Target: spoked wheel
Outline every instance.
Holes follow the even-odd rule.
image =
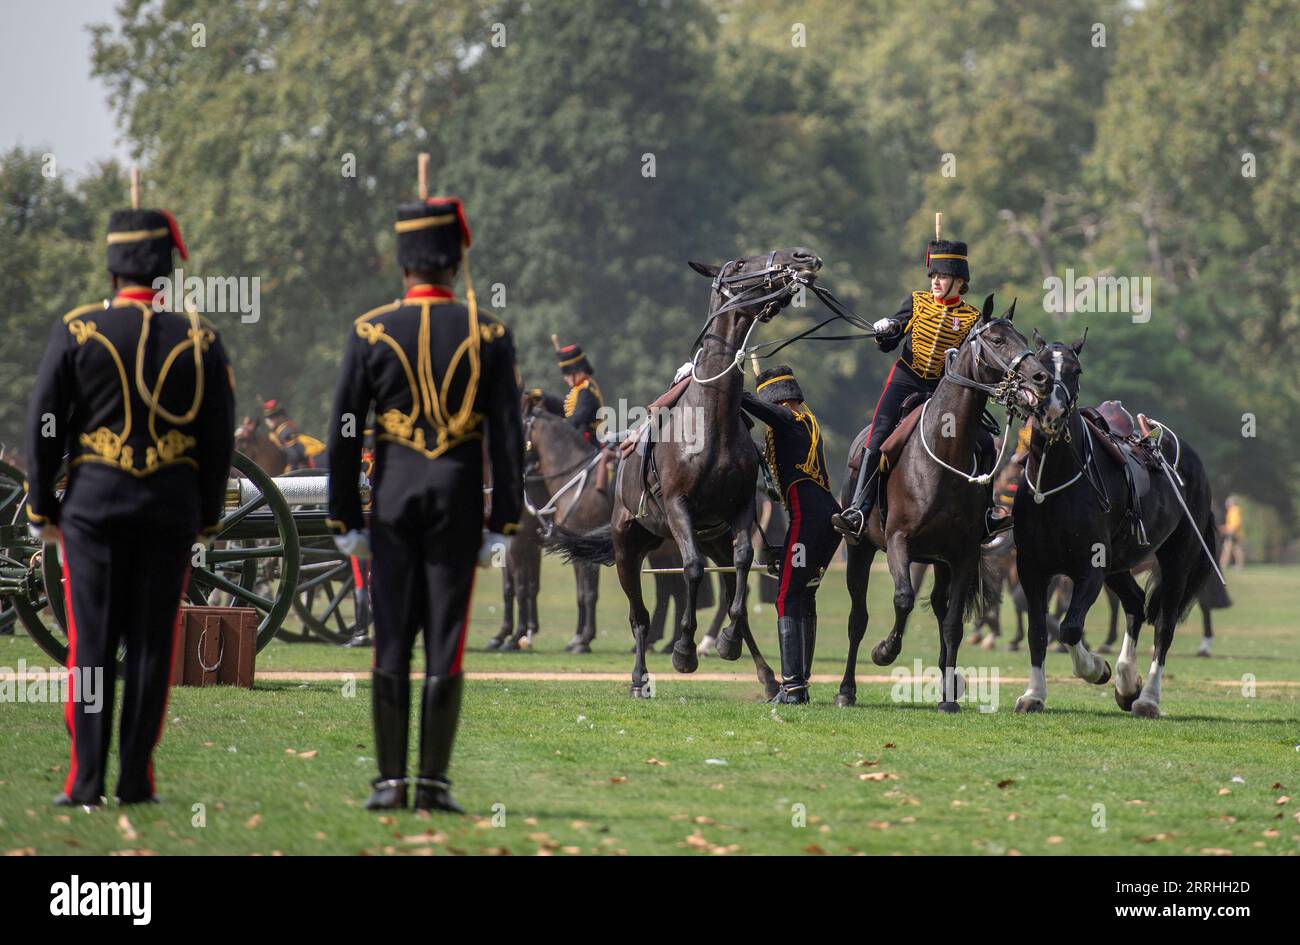
[[[358,631],[368,631],[371,621],[369,599],[366,591],[367,565],[363,562],[356,563],[336,550],[329,539],[309,541],[303,544],[300,581],[292,606],[304,626],[321,639],[338,644],[347,643]],[[358,595],[357,570],[361,568],[362,592]]]
[[[226,513],[211,547],[206,550],[202,565],[193,569],[186,597],[193,603],[205,603],[219,591],[230,606],[252,607],[261,613],[257,634],[257,650],[262,650],[277,633],[292,605],[300,567],[300,542],[292,510],[268,474],[240,452],[233,455],[232,466],[252,487],[241,491],[241,503]],[[265,581],[259,579],[269,572],[275,577]]]

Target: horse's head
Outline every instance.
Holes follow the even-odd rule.
[[[689,265],[697,272],[713,280],[709,315],[716,317],[725,313],[734,313],[765,321],[773,317],[790,302],[799,285],[812,285],[822,264],[821,257],[802,246],[782,249],[775,249],[765,255],[736,258],[720,266],[691,261]]]
[[[982,385],[998,388],[998,397],[1005,406],[1022,408],[1027,411],[1035,409],[1050,389],[1050,376],[1023,336],[1013,326],[1015,301],[1001,317],[993,317],[994,296],[990,294],[985,300],[981,313],[958,353],[968,353],[969,361],[967,368],[970,379]]]
[[[245,447],[255,441],[257,437],[257,428],[254,420],[249,416],[245,416],[240,424],[236,429],[234,433],[234,442],[236,447],[242,451],[246,451]]]
[[[1060,436],[1077,404],[1082,369],[1080,358],[1086,339],[1086,329],[1083,337],[1071,344],[1057,343],[1047,344],[1035,328],[1033,335],[1039,360],[1047,367],[1051,375],[1050,395],[1043,401],[1035,415],[1035,419],[1044,435],[1053,440]]]

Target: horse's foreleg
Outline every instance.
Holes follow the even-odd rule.
[[[753,504],[749,502],[731,524],[733,539],[730,549],[720,542],[715,557],[720,565],[731,564],[735,567],[735,573],[731,576],[733,591],[728,612],[730,623],[718,634],[717,647],[719,655],[726,659],[738,659],[742,639],[753,649],[752,636],[749,632],[747,606],[748,574],[752,565],[754,555],[751,537],[754,514]]]
[[[685,610],[680,621],[680,636],[674,646],[672,656],[672,663],[675,670],[681,673],[693,673],[699,665],[695,646],[696,612],[699,589],[704,576],[704,560],[696,542],[693,524],[684,499],[678,497],[664,502],[667,523],[681,555],[686,592]],[[739,643],[735,652],[727,655],[719,646],[719,655],[732,660],[738,658]]]
[[[848,547],[846,580],[851,606],[848,624],[848,652],[845,671],[835,702],[837,706],[850,706],[856,704],[856,668],[859,647],[865,634],[868,623],[867,596],[871,565],[877,550],[873,544],[865,542],[858,545]]]
[[[910,572],[910,562],[906,535],[897,531],[889,535],[886,542],[886,552],[890,570],[895,586],[894,600],[895,622],[887,637],[872,650],[872,659],[875,664],[883,666],[892,664],[899,654],[908,618],[915,604],[915,593]]]
[[[1044,668],[1048,639],[1046,617],[1048,594],[1047,579],[1034,572],[1022,569],[1020,573],[1020,586],[1025,598],[1028,623],[1028,640],[1031,660],[1030,681],[1025,693],[1017,700],[1015,707],[1016,713],[1044,712],[1047,695],[1047,688]]]
[[[1061,641],[1068,648],[1075,676],[1100,686],[1111,679],[1111,667],[1104,657],[1091,653],[1083,641],[1083,628],[1087,613],[1097,598],[1103,585],[1105,574],[1101,568],[1093,568],[1083,575],[1076,577],[1069,605],[1060,624]]]

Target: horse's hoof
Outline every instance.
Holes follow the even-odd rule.
[[[1162,716],[1158,704],[1151,702],[1138,699],[1132,703],[1131,710],[1133,716],[1150,719],[1158,719]]]
[[[494,637],[489,640],[484,646],[484,651],[495,651],[501,648],[504,642],[504,638]]]
[[[648,687],[644,688],[642,686],[635,686],[630,687],[630,697],[638,699],[649,699],[653,698],[652,692]]]
[[[1113,649],[1111,645],[1107,643],[1103,643],[1097,647],[1095,652],[1101,654],[1109,654],[1113,652]]]
[[[980,644],[983,638],[979,633],[972,633],[967,638],[965,642],[967,646],[976,646]]]
[[[502,641],[498,649],[500,652],[512,651],[516,651],[519,649],[517,641],[512,639]]]
[[[946,714],[957,714],[960,710],[960,704],[954,701],[945,701],[938,704],[939,711]]]
[[[1013,641],[1008,644],[1007,648],[1009,652],[1018,652],[1020,649],[1020,643]]]
[[[584,642],[579,642],[567,651],[574,654],[589,654],[591,650],[590,646]]]
[[[1115,699],[1118,706],[1123,710],[1127,712],[1132,710],[1135,703],[1141,693],[1143,681],[1140,675],[1137,680],[1137,684],[1136,688],[1131,694],[1125,695],[1120,693],[1118,689],[1115,690]]]
[[[1069,649],[1064,643],[1058,642],[1054,648],[1054,652],[1059,653],[1068,653]]]
[[[993,635],[989,635],[984,638],[981,644],[981,648],[986,651],[995,651],[997,638]]]
[[[672,654],[672,664],[675,671],[686,674],[695,672],[698,667],[698,657],[693,647],[688,645],[683,645],[683,640],[673,647]]]
[[[777,696],[780,691],[780,685],[776,682],[774,674],[768,673],[762,677],[762,683],[764,690],[764,701],[770,702]]]
[[[1014,711],[1019,714],[1040,713],[1045,710],[1045,704],[1043,700],[1035,697],[1023,696],[1017,699]]]
[[[707,657],[716,651],[716,639],[713,635],[706,634],[701,640],[696,649],[697,655],[701,657]]]
[[[728,661],[738,660],[741,654],[742,644],[740,636],[729,627],[724,629],[717,639],[716,646],[716,652],[721,659]]]
[[[873,648],[871,654],[873,663],[880,666],[884,666],[891,665],[896,659],[898,655],[898,649],[890,649],[887,645],[887,641],[882,641]]]
[[[1109,661],[1105,661],[1105,670],[1101,677],[1092,682],[1096,685],[1103,685],[1109,682],[1112,677],[1112,668]]]
[[[849,707],[856,704],[856,696],[854,692],[841,690],[836,696],[833,703],[837,707]]]

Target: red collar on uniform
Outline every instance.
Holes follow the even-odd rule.
[[[127,287],[119,290],[115,296],[115,300],[120,299],[152,303],[159,293],[152,288],[146,287]]]
[[[947,307],[952,307],[958,305],[961,301],[961,296],[957,295],[946,299],[937,299],[938,304]]]
[[[405,299],[454,299],[454,293],[449,287],[429,284],[417,284],[409,288],[405,295]]]

